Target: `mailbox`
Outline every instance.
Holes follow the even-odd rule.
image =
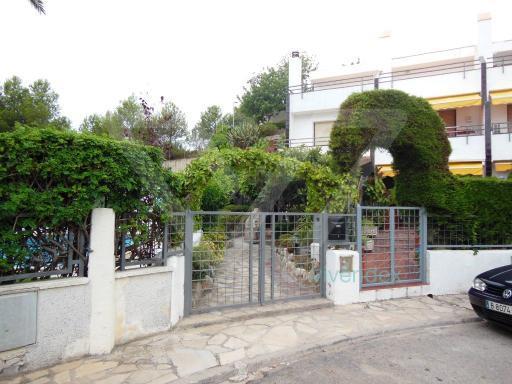
[[[348,241],[347,234],[347,217],[328,217],[328,240],[335,241]]]

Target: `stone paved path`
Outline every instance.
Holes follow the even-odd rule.
[[[216,322],[209,325],[194,327],[194,319],[184,321],[176,330],[119,346],[110,355],[85,358],[60,364],[50,368],[23,374],[0,382],[2,384],[32,383],[39,384],[88,383],[111,384],[121,383],[140,384],[145,383],[162,384],[189,377],[188,382],[199,373],[214,367],[242,366],[246,363],[258,359],[290,353],[321,345],[328,345],[346,339],[389,331],[473,320],[475,316],[471,310],[465,295],[451,295],[431,298],[398,299],[371,303],[332,307],[300,312],[293,312],[271,316],[264,316],[269,307],[263,307],[263,316],[244,320],[228,321],[236,314],[233,310],[209,315],[200,315],[205,322],[210,316]],[[280,304],[281,308],[297,309],[297,303]],[[251,308],[249,312],[258,313],[258,308]],[[244,382],[245,376],[239,379]]]
[[[231,240],[228,247],[225,251],[223,261],[213,269],[214,278],[204,277],[193,281],[193,298],[192,307],[196,309],[249,303],[252,298],[253,303],[258,301],[258,286],[259,282],[258,263],[259,244],[249,242],[242,237],[238,237]],[[305,277],[296,275],[284,265],[277,250],[272,250],[268,240],[264,250],[265,258],[265,296],[267,300],[276,299],[283,299],[320,294],[319,281],[312,283]],[[271,275],[275,276],[272,283]],[[252,287],[252,297],[249,293]],[[251,267],[250,256],[252,260],[252,269]],[[253,270],[250,278],[250,270]],[[271,257],[274,251],[274,258]]]

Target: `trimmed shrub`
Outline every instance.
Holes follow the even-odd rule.
[[[396,182],[396,196],[400,203],[413,205],[436,206],[443,203],[440,195],[452,178],[448,168],[448,159],[451,149],[442,120],[426,100],[395,90],[374,90],[355,94],[347,98],[340,107],[340,111],[331,133],[330,147],[332,158],[339,171],[346,172],[357,170],[357,164],[362,154],[373,146],[388,149],[394,160],[393,167],[397,173]]]

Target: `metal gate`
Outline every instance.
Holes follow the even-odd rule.
[[[390,286],[425,281],[425,275],[424,263],[426,246],[426,215],[423,209],[415,207],[365,207],[358,206],[357,211],[357,247],[361,258],[360,273],[361,287],[384,286]]]
[[[358,207],[356,214],[238,212],[217,212],[199,211],[174,214],[166,229],[164,248],[185,255],[185,315],[225,307],[258,304],[280,300],[325,296],[325,257],[327,249],[333,247],[358,250],[360,257],[360,287],[391,286],[425,281],[426,215],[423,209],[412,207]]]
[[[262,304],[270,301],[322,296],[322,286],[323,246],[323,216],[319,214],[297,213],[224,212],[190,211],[174,218],[175,223],[170,225],[178,244],[181,240],[176,234],[182,228],[186,270],[185,289],[185,313],[197,312],[231,306],[254,304]],[[172,232],[169,237],[173,242]]]

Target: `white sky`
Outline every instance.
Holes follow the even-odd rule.
[[[290,0],[45,0],[47,16],[39,16],[27,0],[0,0],[0,82],[13,75],[20,76],[26,84],[38,78],[46,78],[59,94],[62,114],[69,117],[76,128],[87,114],[103,113],[131,94],[150,95],[155,101],[162,95],[176,103],[186,114],[190,129],[207,106],[218,103],[226,113],[232,110],[233,103],[246,81],[263,67],[274,64],[293,49],[304,50],[316,56],[321,68],[337,66],[352,57],[368,55],[376,36],[391,29],[395,45],[400,48],[400,53],[414,53],[474,44],[477,30],[476,19],[479,12],[490,11],[493,16],[493,41],[512,39],[512,0],[374,0],[316,0],[312,1]]]

